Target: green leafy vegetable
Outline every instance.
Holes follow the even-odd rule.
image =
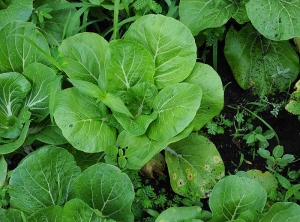
[[[199,109],[202,95],[202,91],[200,87],[196,85],[187,83],[179,83],[170,85],[161,90],[158,94],[154,99],[153,104],[153,108],[158,114],[158,118],[151,123],[147,132],[150,139],[158,141],[165,141],[170,139],[178,134],[186,128],[191,122],[195,116],[198,109]]]
[[[283,1],[279,0],[270,2],[269,0],[250,0],[246,5],[247,13],[254,27],[263,35],[267,38],[278,41],[279,40],[288,40],[292,38],[300,35],[300,24],[297,19],[300,12],[300,1]]]
[[[196,60],[196,46],[194,38],[188,28],[178,21],[172,18],[159,15],[146,15],[135,21],[129,28],[125,34],[124,38],[141,44],[152,54],[155,62],[155,68],[154,81],[156,86],[160,89],[171,84],[180,82],[188,76],[193,68]]]
[[[79,92],[75,88],[70,88],[59,93],[56,101],[54,113],[55,121],[62,131],[63,134],[68,141],[76,148],[82,151],[90,153],[99,152],[103,151],[105,147],[114,144],[116,139],[116,134],[115,129],[109,126],[107,122],[103,119],[106,114],[106,110],[99,105],[96,104],[96,100]]]
[[[239,85],[244,89],[252,88],[254,93],[262,96],[280,91],[281,92],[285,90],[289,87],[290,83],[294,81],[298,74],[299,68],[299,59],[296,53],[290,45],[288,41],[283,41],[277,42],[266,39],[259,34],[249,23],[239,31],[236,31],[232,26],[229,30],[226,37],[225,49],[224,50],[226,58],[232,70],[234,76]]]
[[[189,221],[192,219],[196,219],[201,217],[202,211],[201,207],[196,206],[192,206],[190,207],[173,207],[169,208],[161,213],[156,219],[157,222],[162,222],[166,221],[170,222],[185,221]]]
[[[40,148],[26,157],[18,167],[12,173],[9,183],[11,200],[10,201],[11,207],[24,211],[26,213],[31,214],[38,210],[51,206],[64,204],[69,196],[70,190],[70,185],[80,172],[80,168],[75,163],[74,159],[71,154],[62,148],[47,146],[46,147]]]
[[[128,176],[120,171],[117,167],[110,165],[102,163],[98,163],[90,167],[81,173],[74,183],[73,188],[75,197],[79,198],[89,205],[91,208],[99,210],[108,220],[110,218],[119,221],[133,221],[133,215],[131,212],[131,205],[133,201],[134,197],[134,193],[133,186]]]

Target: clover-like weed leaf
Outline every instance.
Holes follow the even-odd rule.
[[[267,199],[267,193],[260,183],[247,177],[243,177],[232,175],[233,176],[228,176],[218,182],[213,189],[209,201],[209,205],[211,209],[212,213],[212,222],[232,221],[238,218],[240,214],[248,210],[253,210],[258,213],[262,213]]]
[[[218,115],[223,108],[224,104],[224,92],[221,80],[218,74],[211,66],[201,63],[196,63],[195,67],[190,75],[184,82],[195,84],[199,85],[203,91],[202,96],[201,105],[197,112],[197,113],[193,121],[195,132],[201,128],[209,121],[215,116]]]
[[[195,41],[189,29],[179,21],[172,18],[161,15],[146,15],[135,21],[129,28],[125,34],[124,38],[142,44],[153,56],[155,63],[155,73],[154,78],[155,84],[159,89],[171,84],[180,82],[188,76],[193,68],[196,61],[196,46]]]
[[[293,82],[297,76],[299,71],[299,59],[297,54],[295,51],[290,45],[288,41],[282,41],[276,42],[265,38],[258,33],[251,24],[248,24],[239,31],[236,31],[232,26],[229,30],[226,37],[225,48],[224,50],[226,59],[231,67],[232,72],[239,85],[244,89],[252,88],[254,94],[262,96],[274,93],[278,91],[282,92],[288,88],[291,82]]]
[[[12,71],[21,73],[28,64],[35,62],[39,62],[45,64],[49,64],[49,61],[41,51],[25,39],[27,38],[31,40],[41,49],[46,53],[50,54],[49,46],[44,36],[37,30],[36,26],[32,23],[25,22],[19,21],[12,21],[0,30],[0,72],[8,72]]]
[[[170,139],[178,134],[186,128],[191,122],[194,118],[198,109],[199,109],[202,95],[202,90],[198,85],[187,83],[176,83],[168,86],[161,90],[158,94],[154,99],[153,104],[153,109],[157,112],[158,116],[150,125],[148,129],[147,134],[150,139],[158,141],[165,141]]]
[[[246,5],[247,13],[254,27],[262,34],[267,38],[274,40],[288,40],[294,37],[300,36],[300,22],[299,18],[300,10],[300,1],[290,1],[278,0],[274,1],[264,0],[250,0]]]
[[[198,197],[202,198],[207,197],[218,180],[220,180],[224,175],[224,164],[214,144],[204,137],[196,134],[192,134],[188,137],[170,145],[165,149],[166,164],[167,162],[171,185],[174,192],[189,198],[194,199]]]
[[[127,174],[121,172],[119,168],[108,164],[102,163],[97,164],[93,165],[81,173],[74,183],[73,189],[75,197],[80,199],[89,205],[92,209],[96,209],[102,213],[102,215],[108,219],[113,219],[117,221],[133,221],[133,215],[131,212],[131,205],[133,201],[134,197],[134,193],[133,186]]]
[[[46,146],[38,149],[27,156],[17,168],[13,172],[9,182],[10,194],[11,198],[10,203],[12,208],[19,209],[26,213],[31,214],[38,210],[46,208],[53,205],[60,205],[65,203],[69,195],[70,190],[70,186],[80,172],[80,168],[76,165],[73,157],[69,152],[62,148],[49,146]]]
[[[32,12],[33,8],[33,0],[21,0],[23,1],[15,0],[9,0],[5,1],[1,1],[0,8],[0,29],[6,25],[8,23],[13,20],[18,20],[27,21],[29,18]]]
[[[234,3],[230,1],[218,0],[182,0],[179,5],[179,9],[180,21],[184,23],[192,32],[195,37],[200,31],[208,28],[212,28],[219,27],[226,23],[236,11],[236,7]]]
[[[104,147],[115,144],[116,134],[115,129],[109,126],[107,122],[103,120],[106,111],[100,107],[102,106],[96,104],[96,99],[85,95],[73,88],[72,88],[61,91],[57,96],[54,113],[54,117],[57,124],[65,137],[76,149],[90,153],[100,152],[104,150]]]
[[[139,83],[145,82],[154,83],[153,77],[155,72],[154,61],[152,55],[141,45],[131,41],[125,40],[116,40],[110,42],[108,50],[106,56],[106,79],[107,83],[106,87],[109,92],[116,93],[116,92],[121,93],[121,92],[125,93],[127,89]]]
[[[93,33],[81,33],[74,36],[69,37],[63,41],[58,50],[62,55],[64,63],[63,71],[64,70],[70,79],[78,79],[88,81],[98,85],[98,77],[104,78],[104,70],[105,54],[107,50],[108,46],[108,42],[104,38],[97,34]]]

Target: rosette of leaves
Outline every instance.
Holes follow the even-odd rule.
[[[180,22],[174,19],[160,15],[147,15],[140,18],[130,26],[122,39],[108,42],[99,35],[92,33],[82,33],[65,39],[59,48],[64,64],[63,69],[74,87],[65,89],[57,95],[54,110],[54,117],[64,136],[77,149],[89,153],[106,152],[108,162],[135,169],[139,169],[156,154],[169,144],[185,137],[194,129],[200,128],[215,115],[219,113],[223,106],[223,93],[222,84],[217,73],[207,65],[196,63],[196,46],[194,38],[188,28]]]

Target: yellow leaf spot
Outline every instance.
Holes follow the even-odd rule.
[[[189,180],[193,179],[193,175],[192,174],[188,174],[187,177],[188,181]]]
[[[206,164],[205,167],[204,165],[205,170],[209,170],[210,168],[210,166]]]
[[[176,173],[173,173],[173,178],[175,181],[177,177]]]
[[[178,180],[177,185],[180,187],[184,185],[183,180]]]
[[[220,158],[217,156],[214,157],[214,162],[219,163],[220,162]]]

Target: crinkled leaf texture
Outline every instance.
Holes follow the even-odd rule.
[[[21,214],[21,211],[20,210],[9,208],[11,209],[6,210],[2,208],[0,208],[0,214],[1,222],[16,222],[23,221]]]
[[[222,82],[218,74],[211,66],[201,63],[197,63],[188,78],[183,81],[185,82],[195,84],[200,86],[202,90],[202,94],[201,105],[197,112],[197,113],[193,121],[194,131],[198,131],[202,127],[215,116],[218,115],[223,108],[224,104],[224,92]]]
[[[170,222],[187,221],[192,221],[192,219],[197,219],[201,217],[202,211],[201,207],[197,206],[191,206],[189,207],[171,207],[164,211],[157,217],[155,221],[158,222],[162,222],[166,221]]]
[[[27,220],[29,222],[40,222],[41,220],[47,222],[59,222],[64,221],[63,218],[63,209],[61,206],[53,205],[55,206],[50,206],[46,208],[41,209],[37,211],[28,217]]]
[[[179,194],[193,199],[198,197],[203,198],[208,196],[215,185],[224,175],[225,171],[223,162],[219,153],[213,143],[206,138],[195,133],[184,139],[172,144],[165,148],[165,152],[166,162],[168,166],[168,171],[170,176],[170,180],[173,191]]]
[[[97,164],[93,165],[81,173],[74,183],[73,186],[74,193],[74,197],[82,200],[90,206],[91,208],[99,210],[102,214],[102,215],[108,219],[113,219],[117,221],[133,221],[133,215],[131,211],[131,205],[134,199],[134,193],[133,186],[127,174],[121,172],[120,169],[112,165],[101,163]]]
[[[276,0],[272,1],[268,0],[250,0],[246,5],[247,13],[254,27],[264,36],[269,39],[278,41],[287,40],[291,39],[291,38],[300,36],[300,21],[299,17],[300,11],[300,2],[296,0],[290,0],[286,1],[282,0]]]
[[[217,222],[232,221],[238,219],[239,215],[248,210],[253,210],[258,213],[262,213],[267,199],[267,193],[260,183],[247,177],[243,177],[232,175],[233,176],[228,176],[219,181],[214,187],[209,200],[209,205],[212,212],[212,218],[211,222]]]
[[[135,21],[129,28],[123,38],[142,44],[152,55],[155,62],[155,68],[154,81],[156,86],[160,89],[171,84],[180,82],[188,76],[193,68],[196,61],[196,46],[195,41],[189,29],[179,21],[172,18],[161,15],[154,15],[150,14],[150,15],[143,16]]]
[[[139,83],[145,82],[154,83],[154,79],[153,78],[155,71],[154,59],[147,49],[138,43],[126,40],[116,40],[110,42],[106,56],[105,70],[106,74],[106,87],[109,92],[123,94],[129,89]]]
[[[158,116],[150,125],[147,132],[148,137],[153,140],[160,141],[165,141],[169,140],[184,130],[191,122],[194,118],[198,109],[199,109],[202,95],[202,90],[198,85],[186,83],[177,83],[164,87],[158,94],[154,99],[153,104],[153,110],[157,112]]]
[[[73,157],[69,152],[62,148],[51,146],[46,146],[38,149],[23,159],[21,163],[13,172],[10,179],[9,184],[11,200],[10,201],[11,207],[17,209],[21,210],[28,214],[31,214],[41,209],[51,206],[64,204],[68,199],[71,185],[80,172],[80,168],[76,165]]]
[[[47,66],[40,63],[32,63],[27,66],[24,70],[23,74],[31,84],[32,88],[25,101],[25,106],[28,107],[32,114],[32,119],[37,122],[44,120],[49,113],[49,95],[55,81],[57,77],[53,70]]]
[[[0,19],[1,17],[0,24],[0,29],[5,26],[5,25],[11,21],[15,20],[19,20],[26,21],[28,20],[32,12],[33,8],[33,0],[21,0],[23,1],[17,0],[6,0],[8,1],[3,1],[6,6],[7,7],[2,8],[0,5]]]
[[[105,54],[107,50],[108,46],[108,42],[104,38],[97,34],[93,33],[80,33],[63,40],[58,50],[61,54],[63,58],[64,64],[63,69],[70,79],[78,79],[91,82],[98,85],[98,79],[104,80],[104,72]]]
[[[227,60],[230,66],[234,76],[239,85],[244,89],[252,88],[254,94],[262,96],[274,93],[278,91],[282,92],[288,88],[291,82],[295,80],[299,71],[299,59],[297,54],[293,48],[290,45],[288,41],[283,41],[277,42],[266,39],[257,32],[251,24],[248,24],[239,31],[236,31],[232,26],[228,32],[226,38],[224,53]]]
[[[33,23],[18,21],[12,21],[0,30],[0,72],[8,72],[12,71],[21,73],[26,66],[34,62],[39,62],[46,65],[50,63],[49,62],[42,52],[25,39],[26,38],[31,40],[41,49],[48,54],[50,54],[49,46],[44,36],[39,32],[37,28]],[[25,38],[21,37],[25,35]]]
[[[184,24],[190,29],[194,36],[198,35],[200,31],[208,28],[212,28],[219,27],[226,23],[238,9],[238,8],[233,1],[225,0],[181,0],[179,5],[179,9],[180,21]]]
[[[84,95],[74,88],[70,88],[60,92],[57,96],[54,111],[54,117],[56,122],[66,139],[77,149],[89,153],[101,152],[106,147],[114,144],[116,140],[116,130],[113,128],[103,119],[106,113],[96,101],[94,98]]]

